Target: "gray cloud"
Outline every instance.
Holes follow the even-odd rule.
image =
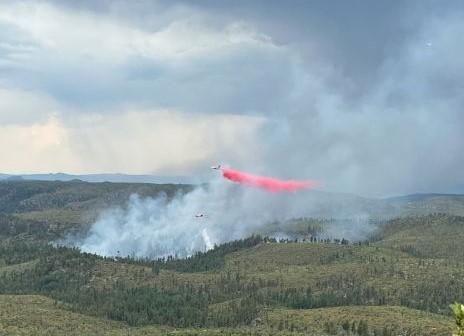
[[[57,1],[27,2],[17,5],[1,4],[0,29],[0,84],[3,88],[36,92],[57,102],[66,123],[72,123],[73,116],[97,112],[110,116],[130,108],[143,109],[170,108],[188,114],[235,114],[261,116],[264,126],[256,133],[252,156],[247,146],[236,139],[237,152],[248,152],[243,161],[236,154],[232,157],[224,151],[223,159],[255,172],[295,178],[320,178],[327,189],[378,195],[420,191],[463,191],[464,177],[462,172],[464,137],[461,131],[464,119],[461,109],[464,98],[462,88],[464,64],[461,59],[464,31],[462,1],[439,2],[430,0],[385,2],[357,1],[343,2],[309,1],[204,1],[78,2]],[[217,150],[213,156],[205,156],[204,160],[222,160]]]
[[[300,90],[304,97],[296,106],[293,113],[285,114],[281,121],[286,127],[280,137],[275,138],[269,161],[281,159],[290,163],[283,168],[283,173],[291,174],[295,167],[306,167],[307,171],[323,177],[330,189],[354,190],[366,194],[392,194],[400,192],[460,191],[464,175],[457,167],[462,165],[461,153],[464,148],[464,139],[460,130],[463,124],[463,118],[460,109],[464,96],[460,87],[463,62],[459,57],[461,46],[460,42],[464,27],[458,17],[454,14],[443,18],[432,17],[422,25],[406,45],[400,47],[384,61],[379,70],[378,81],[359,99],[352,103],[339,88],[332,92],[324,85],[317,91],[312,84],[303,84]],[[270,135],[283,127],[277,125],[267,130]],[[315,82],[323,84],[325,78],[319,79]]]
[[[16,48],[25,48],[19,41],[28,40],[29,53],[14,64],[9,64],[10,54],[1,55],[6,75],[3,79],[5,85],[46,92],[61,103],[84,111],[93,109],[108,110],[123,105],[136,105],[158,108],[175,108],[185,111],[206,113],[263,113],[273,105],[273,101],[268,99],[269,95],[276,98],[286,94],[289,79],[288,71],[281,70],[291,68],[291,51],[277,46],[265,35],[258,34],[251,25],[239,22],[211,26],[193,9],[181,11],[182,15],[165,22],[164,14],[170,18],[173,14],[161,12],[161,21],[165,23],[154,29],[144,26],[131,25],[131,21],[124,21],[117,15],[105,15],[100,9],[93,12],[85,11],[72,11],[68,8],[62,9],[43,2],[18,5],[5,5],[0,21],[9,31],[14,31]],[[274,83],[271,87],[265,83]],[[73,31],[77,25],[79,30]]]

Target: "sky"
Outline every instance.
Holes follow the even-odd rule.
[[[464,49],[464,4],[460,1],[359,1],[247,0],[225,1],[5,1],[0,2],[0,173],[111,173],[208,176],[210,165],[221,163],[253,173],[292,179],[318,179],[325,190],[381,196],[418,192],[464,192]]]

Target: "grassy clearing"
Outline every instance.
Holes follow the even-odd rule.
[[[15,272],[22,272],[33,269],[37,262],[37,260],[34,260],[18,264],[11,265],[5,266],[1,266],[2,262],[1,258],[0,260],[0,275],[7,275],[8,273]]]
[[[0,295],[0,335],[6,335],[10,336],[21,335],[112,335],[159,335],[164,334],[167,329],[155,327],[145,328],[130,328],[122,323],[92,317],[67,311],[59,308],[52,299],[36,295]]]

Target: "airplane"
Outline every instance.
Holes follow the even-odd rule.
[[[211,169],[213,169],[217,170],[221,169],[221,165],[216,165],[218,166],[212,166]]]
[[[203,214],[203,213],[199,213],[194,216],[197,218],[207,217]]]

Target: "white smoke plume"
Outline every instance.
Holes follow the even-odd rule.
[[[339,199],[334,202],[331,195],[315,191],[308,191],[296,193],[271,193],[230,183],[222,180],[215,180],[207,187],[199,187],[186,194],[179,194],[170,201],[165,197],[143,199],[136,195],[131,196],[126,207],[104,211],[91,228],[86,238],[78,244],[81,250],[106,256],[129,256],[139,258],[152,258],[173,255],[180,257],[191,255],[197,251],[203,251],[213,248],[215,244],[242,238],[258,232],[271,222],[281,222],[280,232],[285,233],[285,221],[293,218],[310,217],[359,217],[362,210]],[[361,238],[371,229],[354,222],[351,228],[344,227],[342,231],[338,231],[336,223],[329,227],[327,234],[334,238]],[[200,213],[205,216],[198,217]]]
[[[198,251],[210,249],[217,243],[244,237],[262,224],[274,218],[274,214],[268,211],[264,211],[264,204],[260,202],[273,197],[257,190],[241,190],[235,186],[222,181],[213,182],[209,187],[198,187],[193,191],[184,195],[180,194],[170,201],[165,197],[141,199],[138,195],[132,195],[125,209],[118,208],[105,211],[91,228],[89,234],[79,247],[84,251],[109,256],[158,257],[173,255],[184,257]],[[196,217],[200,213],[205,215],[202,217]]]

